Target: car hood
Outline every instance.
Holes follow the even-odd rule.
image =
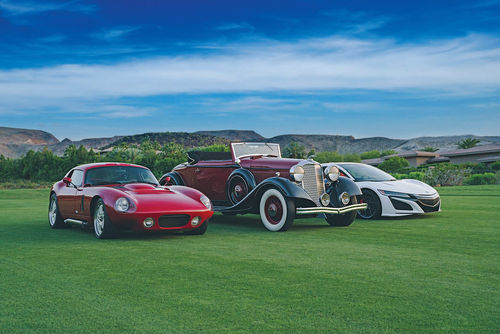
[[[115,188],[128,195],[128,197],[132,198],[137,206],[137,211],[150,211],[152,212],[163,211],[170,208],[181,211],[182,210],[206,210],[206,207],[199,201],[179,192],[173,190],[168,187],[150,185],[148,184],[128,184]]]
[[[383,190],[400,192],[405,193],[417,195],[425,195],[427,196],[437,194],[437,191],[433,188],[425,183],[414,179],[405,179],[401,180],[390,181],[376,182],[372,182],[366,181],[358,182],[358,185],[362,186],[362,184],[370,184],[371,187]]]
[[[284,169],[288,170],[293,166],[303,160],[299,159],[280,158],[266,157],[259,157],[257,158],[245,158],[241,159],[241,165],[247,168],[251,167],[254,168],[265,168]]]

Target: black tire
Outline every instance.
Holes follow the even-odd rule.
[[[367,189],[362,189],[362,197],[361,195],[362,202],[368,204],[368,208],[365,210],[358,210],[358,216],[363,219],[376,219],[380,218],[382,210],[380,200],[376,193],[374,191]]]
[[[66,227],[66,224],[63,219],[60,213],[58,205],[57,197],[53,192],[50,197],[49,204],[48,216],[49,226],[54,229]]]
[[[262,195],[259,202],[259,211],[262,223],[269,231],[276,232],[284,232],[292,225],[295,217],[295,204],[293,200],[285,197],[278,189],[270,188],[265,191]]]
[[[100,239],[104,239],[113,238],[115,235],[115,230],[107,214],[105,205],[102,199],[99,198],[96,203],[93,212],[93,221],[94,231],[96,238]]]
[[[330,226],[339,227],[343,227],[351,225],[355,219],[357,214],[357,211],[351,211],[344,214],[330,215],[326,215],[326,220]],[[350,202],[346,205],[358,204],[356,196],[350,196]]]
[[[197,228],[196,229],[184,232],[187,235],[203,235],[207,231],[208,227],[209,220],[208,220],[204,222],[203,221],[202,225]]]
[[[234,205],[238,203],[250,192],[250,188],[246,180],[240,175],[237,174],[232,176],[228,182],[228,197],[232,204]]]

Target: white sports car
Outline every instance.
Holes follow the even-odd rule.
[[[423,182],[413,179],[397,180],[387,173],[375,167],[369,165],[358,163],[328,163],[321,166],[326,167],[333,165],[339,168],[341,176],[345,176],[356,182],[362,191],[362,202],[369,204],[366,210],[358,211],[358,217],[365,219],[375,219],[381,216],[390,216],[392,217],[441,211],[441,204],[439,194],[435,189]]]

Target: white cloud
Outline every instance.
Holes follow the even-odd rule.
[[[71,64],[51,67],[0,71],[0,104],[10,101],[37,101],[41,99],[51,101],[76,98],[92,100],[106,98],[137,97],[166,94],[191,93],[242,93],[287,91],[300,93],[347,89],[392,90],[420,90],[474,94],[495,91],[500,88],[500,48],[497,39],[479,35],[471,35],[463,38],[436,41],[423,44],[400,44],[388,39],[371,40],[355,39],[338,36],[300,40],[293,42],[264,41],[259,43],[226,45],[216,53],[184,55],[146,59],[119,63],[112,65],[89,65]]]
[[[246,22],[240,22],[238,23],[228,23],[220,25],[215,28],[217,30],[255,30],[255,28],[253,26]]]
[[[105,29],[97,33],[91,35],[92,37],[108,41],[122,39],[126,35],[130,33],[139,29],[141,29],[138,27],[116,27],[109,29]]]
[[[21,15],[44,12],[60,10],[77,12],[88,13],[95,11],[95,6],[82,4],[80,0],[76,0],[59,3],[45,2],[45,3],[29,1],[22,1],[0,0],[0,10],[4,11],[12,15]]]

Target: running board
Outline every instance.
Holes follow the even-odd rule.
[[[82,226],[83,227],[88,227],[89,225],[89,223],[88,222],[74,219],[69,218],[64,220],[64,222],[67,224],[77,224]]]
[[[296,209],[296,213],[297,215],[320,214],[322,213],[327,214],[342,214],[353,211],[361,210],[365,210],[368,206],[365,202],[361,204],[355,204],[348,206],[339,208],[327,207],[318,207],[298,208]]]

